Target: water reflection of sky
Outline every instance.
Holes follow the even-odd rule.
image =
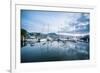
[[[50,61],[56,61],[71,60],[84,60],[89,59],[89,43],[81,42],[76,42],[78,43],[67,41],[66,43],[54,41],[55,42],[46,42],[45,44],[41,43],[36,43],[33,45],[28,44],[25,46],[21,48],[21,62],[35,62]]]
[[[70,12],[59,12],[49,11],[45,11],[29,10],[21,10],[21,28],[23,28],[30,32],[41,32],[45,33],[52,32],[59,33],[57,32],[66,33],[74,33],[72,32],[79,33],[85,33],[89,32],[89,26],[90,22],[89,24],[90,14],[88,13],[84,13],[78,12],[80,13],[74,12],[76,13]]]

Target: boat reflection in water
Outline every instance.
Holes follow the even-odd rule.
[[[69,40],[65,41],[43,41],[31,42],[33,41],[29,42],[30,41],[26,42],[21,42],[21,61],[22,63],[31,62],[39,62],[54,61],[62,61],[67,60],[65,61],[70,60],[88,60],[89,58],[89,42],[81,41],[70,41],[72,40],[68,41]]]

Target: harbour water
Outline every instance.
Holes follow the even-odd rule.
[[[40,62],[55,61],[62,61],[77,60],[88,60],[89,58],[89,43],[85,42],[75,41],[77,42],[73,41],[68,41],[64,42],[60,41],[59,42],[57,41],[49,41],[45,42],[39,42],[35,43],[29,42],[25,42],[21,43],[24,44],[21,48],[21,63],[34,62]]]

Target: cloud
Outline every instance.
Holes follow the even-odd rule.
[[[75,32],[78,33],[82,33],[89,32],[89,13],[83,13],[79,12],[81,13],[77,12],[79,13],[75,12],[76,13],[72,12],[62,12],[46,11],[41,11],[29,10],[25,10],[21,12],[21,27],[24,28],[30,32],[41,32],[46,33],[51,32],[60,33],[58,32],[67,33],[71,33]]]

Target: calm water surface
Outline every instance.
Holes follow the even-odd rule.
[[[44,42],[32,43],[26,42],[28,43],[22,43],[25,44],[22,48],[21,46],[21,61],[22,63],[31,62],[38,62],[53,61],[62,61],[67,60],[65,61],[70,60],[85,60],[89,59],[89,43],[85,42],[75,42],[71,41],[63,42],[59,41],[61,42],[54,41],[52,42],[48,41],[50,42]]]

